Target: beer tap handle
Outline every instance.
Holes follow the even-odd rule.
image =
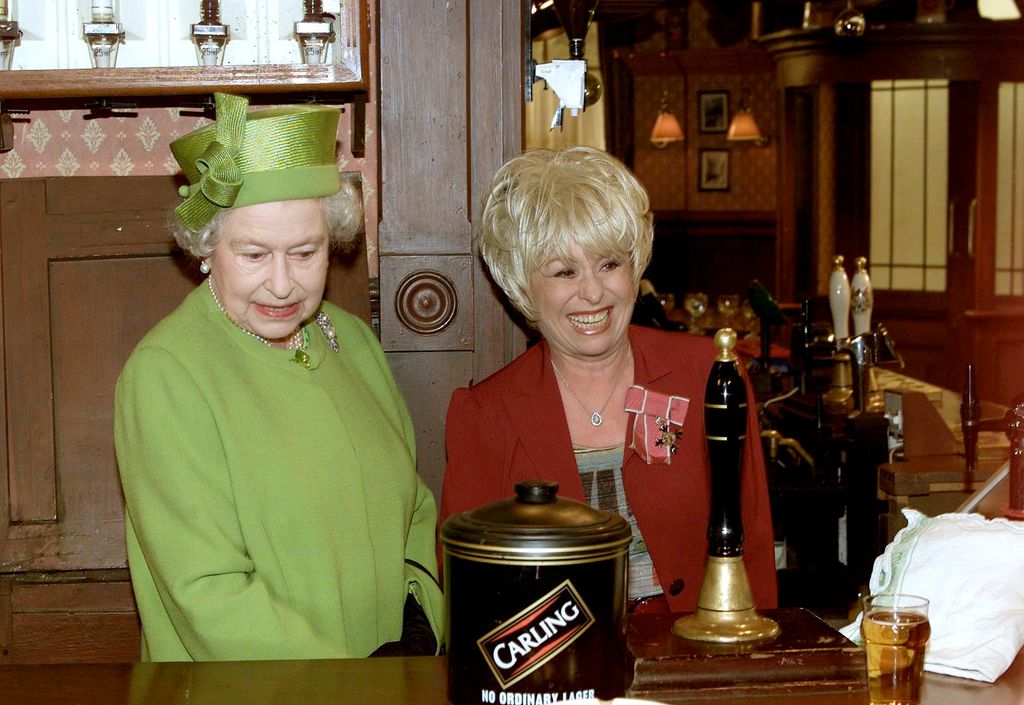
[[[853,322],[853,335],[856,336],[870,331],[873,306],[873,290],[867,268],[867,259],[859,256],[855,261],[856,270],[850,283],[851,291],[850,305]]]
[[[671,632],[682,639],[733,644],[771,638],[779,633],[779,625],[773,620],[757,613],[743,561],[743,529],[740,508],[740,480],[743,448],[746,438],[748,405],[746,385],[735,352],[736,332],[724,327],[715,334],[715,344],[719,351],[712,365],[705,391],[704,419],[711,478],[710,512],[707,530],[708,556],[695,612],[681,617],[673,623]]]
[[[810,299],[805,298],[801,303],[801,313],[798,322],[793,326],[791,338],[791,366],[795,376],[797,385],[800,393],[807,393],[811,367],[811,324]]]
[[[755,278],[748,287],[748,298],[754,311],[760,320],[761,356],[759,360],[763,371],[768,372],[770,364],[771,326],[784,324],[786,320],[774,298],[763,285]]]
[[[905,363],[901,355],[897,350],[894,339],[884,324],[878,323],[873,334],[874,338],[875,348],[876,362],[894,362],[898,368],[905,368]]]
[[[1009,489],[1008,504],[1004,511],[1004,515],[1009,518],[1019,520],[1024,520],[1024,393],[1013,399],[1005,417],[1005,432],[1010,442],[1009,465]]]
[[[980,401],[976,394],[975,371],[973,364],[968,362],[966,369],[966,378],[960,408],[960,414],[965,460],[965,468],[967,472],[972,472],[976,469],[977,448],[980,417]]]
[[[833,260],[833,270],[830,276],[828,297],[833,321],[833,328],[836,345],[840,345],[850,337],[849,328],[850,301],[851,299],[850,284],[843,265],[844,259],[842,255],[836,255]]]
[[[730,328],[723,328],[715,335],[715,344],[719,351],[713,365],[706,385],[704,409],[705,434],[711,470],[711,505],[709,523],[707,528],[708,554],[712,556],[731,557],[742,556],[744,535],[740,510],[740,471],[746,432],[747,401],[746,386],[740,372],[738,359],[733,350],[736,343],[736,333]]]

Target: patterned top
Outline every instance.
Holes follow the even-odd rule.
[[[595,508],[616,513],[623,517],[631,527],[633,538],[629,550],[627,598],[631,600],[663,593],[650,557],[647,546],[642,536],[622,484],[623,445],[600,448],[587,448],[574,445],[574,451],[586,499],[589,505]]]

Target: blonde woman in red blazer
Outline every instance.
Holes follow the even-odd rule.
[[[650,260],[653,232],[647,193],[621,163],[603,152],[585,146],[559,150],[531,150],[507,162],[494,178],[485,203],[479,249],[495,282],[543,338],[508,366],[473,387],[454,391],[448,411],[446,429],[447,465],[441,501],[441,519],[513,494],[515,481],[542,478],[559,482],[560,495],[623,514],[634,530],[630,552],[629,601],[679,611],[693,611],[703,575],[710,500],[710,472],[704,436],[702,407],[705,385],[716,352],[710,339],[683,333],[629,326],[640,277]],[[745,564],[758,608],[777,606],[772,529],[765,471],[753,398],[748,386],[748,425],[741,477]],[[656,416],[643,413],[670,403],[668,436],[643,434]]]

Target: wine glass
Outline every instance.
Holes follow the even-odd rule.
[[[707,294],[699,292],[690,292],[685,295],[684,300],[684,307],[689,315],[689,324],[688,328],[689,332],[699,334],[703,332],[700,321],[708,307],[709,299]]]
[[[739,309],[740,301],[740,296],[737,294],[719,294],[716,299],[716,307],[720,320],[721,327],[731,327],[733,319]]]
[[[671,312],[675,307],[675,298],[674,294],[669,292],[660,294],[659,297],[660,302],[666,313]]]
[[[853,5],[853,0],[847,0],[847,5],[836,17],[834,23],[834,29],[837,36],[844,37],[860,37],[865,33],[866,27],[866,20],[864,14]]]

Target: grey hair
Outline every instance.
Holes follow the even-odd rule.
[[[585,146],[574,146],[559,150],[541,149],[529,150],[505,163],[497,172],[486,196],[478,242],[478,248],[495,282],[532,326],[538,318],[531,298],[530,275],[551,258],[571,259],[570,247],[573,241],[592,254],[630,262],[634,288],[638,287],[640,279],[651,258],[653,243],[653,220],[647,192],[625,165],[605,152]]]
[[[339,193],[319,198],[326,221],[329,235],[329,241],[332,248],[345,249],[353,244],[363,225],[363,207],[360,191],[350,179],[342,178]],[[204,227],[197,231],[188,230],[171,212],[169,219],[171,230],[179,246],[197,259],[205,259],[212,254],[219,240],[221,227],[231,210],[225,209],[218,212]]]

